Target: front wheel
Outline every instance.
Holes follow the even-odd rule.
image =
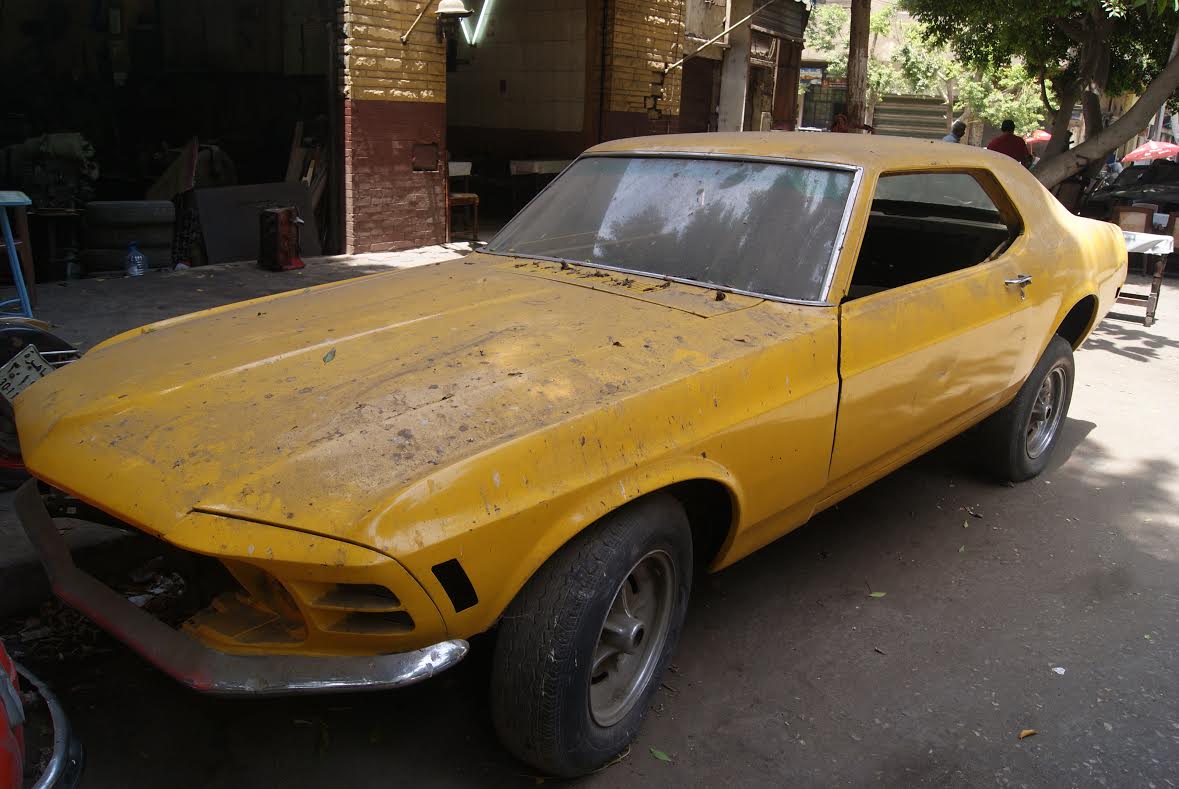
[[[498,634],[492,677],[491,697],[493,720],[500,739],[515,756],[550,774],[572,778],[599,768],[623,750],[636,735],[677,642],[685,617],[692,577],[692,541],[688,521],[680,503],[669,494],[656,494],[625,506],[570,541],[532,577],[505,614]]]
[[[1036,476],[1044,470],[1057,443],[1071,402],[1075,373],[1072,347],[1059,335],[1053,337],[1039,362],[1012,402],[988,419],[982,426],[983,435],[988,445],[988,454],[992,470],[1003,481],[1023,481]]]

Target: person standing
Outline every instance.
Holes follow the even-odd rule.
[[[1001,133],[991,140],[986,147],[990,150],[1007,155],[1019,162],[1026,167],[1032,162],[1032,156],[1025,140],[1021,137],[1015,134],[1015,125],[1013,120],[1007,119],[1002,122]]]
[[[875,128],[867,123],[856,126],[850,125],[847,116],[841,113],[836,115],[829,130],[830,132],[839,133],[854,133],[860,130],[866,131],[870,134],[875,134]]]
[[[959,144],[967,131],[967,126],[963,121],[959,120],[954,123],[950,133],[943,137],[941,141],[957,144]]]

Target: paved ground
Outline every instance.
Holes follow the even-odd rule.
[[[1179,482],[1175,444],[1179,383],[1179,287],[1168,285],[1160,322],[1150,329],[1115,317],[1104,322],[1077,358],[1078,386],[1055,465],[1038,480],[1012,488],[994,486],[975,474],[968,445],[957,441],[891,476],[747,560],[699,584],[673,672],[629,757],[580,784],[589,787],[706,786],[1070,786],[1165,787],[1179,784],[1179,567]],[[531,786],[541,781],[498,749],[490,730],[485,689],[489,644],[479,642],[467,663],[429,683],[395,694],[238,703],[198,697],[173,685],[116,645],[99,640],[99,653],[61,663],[43,651],[36,664],[58,689],[90,750],[86,787],[399,786]],[[671,755],[670,764],[652,758],[652,747]],[[867,588],[888,593],[871,600]],[[1019,741],[1023,728],[1039,733]]]

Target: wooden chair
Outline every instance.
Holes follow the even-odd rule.
[[[1152,228],[1154,211],[1149,207],[1137,206],[1120,206],[1114,209],[1114,222],[1124,230],[1132,232],[1145,233],[1151,232]]]
[[[463,212],[465,217],[465,232],[472,241],[479,242],[479,195],[470,191],[470,182],[471,170],[470,163],[448,163],[448,183],[461,182],[461,191],[455,191],[448,189],[449,210],[457,208],[471,210]]]

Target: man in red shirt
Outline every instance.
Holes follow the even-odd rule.
[[[1007,155],[1019,162],[1026,167],[1032,162],[1032,156],[1024,139],[1015,134],[1015,125],[1013,120],[1007,119],[1002,122],[1001,133],[988,143],[987,149]]]

